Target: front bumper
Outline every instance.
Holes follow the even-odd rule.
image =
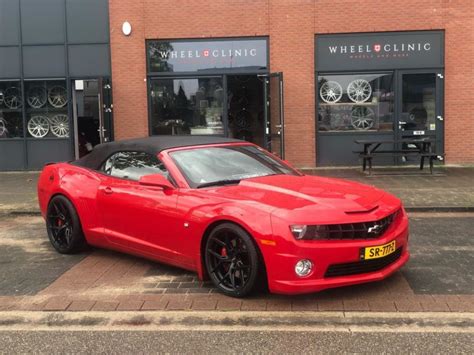
[[[270,291],[274,293],[287,294],[298,294],[315,292],[330,288],[382,280],[392,274],[404,265],[409,259],[408,237],[409,233],[407,216],[404,212],[380,238],[368,240],[307,241],[297,241],[292,238],[276,238],[277,244],[271,253],[268,247],[264,253]],[[330,265],[356,262],[360,261],[360,249],[362,248],[386,244],[394,240],[396,244],[396,249],[403,248],[400,257],[391,263],[376,271],[342,276],[326,277],[325,273]],[[302,259],[310,259],[313,264],[313,270],[307,277],[297,277],[294,271],[295,264]],[[284,233],[284,229],[278,232]]]

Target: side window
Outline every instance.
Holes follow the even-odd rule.
[[[110,157],[103,165],[102,169],[105,173],[115,177],[133,180],[139,180],[142,176],[154,174],[161,174],[168,178],[168,172],[163,163],[159,161],[156,157],[150,154],[142,152],[118,152]]]

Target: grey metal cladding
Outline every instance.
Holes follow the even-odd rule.
[[[15,170],[20,170],[24,169],[24,160],[25,148],[23,140],[12,140],[4,139],[0,141],[0,171]]]
[[[62,77],[66,76],[65,51],[64,45],[59,45],[57,46],[23,46],[23,70],[25,78],[52,77]]]
[[[88,77],[95,76],[110,76],[110,67],[109,48],[108,44],[94,44],[92,45],[68,45],[69,75],[74,77],[84,76]]]
[[[23,44],[56,44],[65,42],[65,5],[64,0],[21,0],[20,4],[21,12],[21,20],[22,38]]]
[[[69,161],[72,156],[70,139],[52,139],[48,140],[36,139],[28,139],[27,141],[28,169],[41,169],[45,163],[52,162]]]
[[[18,78],[21,76],[20,61],[20,52],[19,47],[0,47],[0,78],[4,79],[5,78]]]
[[[67,37],[68,42],[69,44],[92,43],[107,43],[109,40],[108,13],[108,0],[66,0]]]
[[[20,41],[20,35],[19,26],[20,22],[19,17],[19,0],[0,0],[0,45],[18,45]]]

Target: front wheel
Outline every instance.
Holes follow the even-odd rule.
[[[49,239],[53,247],[61,254],[74,254],[84,249],[87,244],[82,229],[78,214],[72,203],[64,196],[58,195],[51,199],[47,209],[46,226]]]
[[[255,290],[261,266],[257,249],[252,239],[247,232],[235,224],[229,223],[223,223],[213,229],[208,238],[205,247],[205,263],[210,278],[215,286],[222,292],[227,295],[234,297],[243,297]]]

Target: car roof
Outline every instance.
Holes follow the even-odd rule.
[[[72,164],[81,166],[92,169],[98,169],[108,157],[117,152],[124,151],[142,151],[150,154],[155,155],[164,150],[182,147],[188,147],[212,144],[239,143],[244,143],[245,141],[229,138],[222,137],[189,135],[183,136],[164,136],[157,136],[142,138],[124,140],[101,144],[95,146],[92,152],[78,160],[72,162]]]

